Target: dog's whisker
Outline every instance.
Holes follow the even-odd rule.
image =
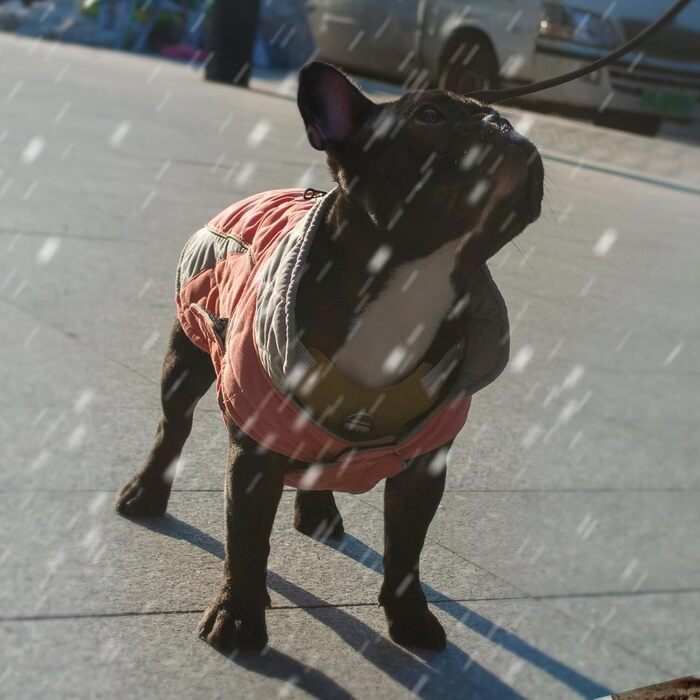
[[[537,272],[536,271],[532,265],[531,265],[527,256],[525,256],[520,248],[517,244],[515,240],[513,240],[509,241],[513,244],[521,256],[523,260],[533,272]]]

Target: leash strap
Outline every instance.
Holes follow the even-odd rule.
[[[677,0],[670,9],[628,42],[604,57],[577,69],[555,77],[537,82],[533,84],[507,89],[477,91],[468,94],[467,96],[488,104],[496,104],[511,99],[554,87],[579,78],[601,68],[622,56],[635,48],[673,19],[692,0]]]

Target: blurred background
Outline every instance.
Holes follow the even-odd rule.
[[[207,62],[213,34],[232,32],[215,19],[215,5],[231,5],[231,12],[247,13],[246,5],[255,7],[259,18],[253,56],[255,67],[274,70],[295,69],[313,55],[355,72],[409,88],[438,87],[463,93],[489,87],[527,84],[574,69],[601,56],[636,35],[665,9],[657,0],[491,0],[471,3],[460,0],[266,0],[250,3],[227,0],[1,0],[0,5],[0,29],[21,35],[155,54],[174,59]],[[700,6],[692,2],[672,24],[622,60],[582,79],[526,98],[527,107],[591,120],[596,124],[652,135],[659,133],[700,140]],[[238,23],[232,15],[230,25]]]
[[[115,493],[146,457],[160,413],[158,378],[174,312],[174,274],[186,239],[230,203],[266,189],[333,186],[324,158],[309,146],[295,102],[297,67],[312,55],[342,65],[375,100],[392,99],[406,89],[433,85],[458,90],[528,83],[578,67],[631,37],[670,5],[672,0],[310,0],[26,0],[0,1],[0,274],[0,696],[10,698],[458,698],[498,700],[592,698],[696,672],[700,655],[699,383],[700,0],[633,54],[584,79],[502,108],[515,127],[538,146],[546,168],[546,197],[541,218],[489,262],[509,307],[512,361],[497,382],[475,395],[469,420],[450,454],[445,495],[429,533],[420,569],[428,598],[448,633],[449,647],[443,654],[418,654],[391,643],[376,598],[381,579],[383,486],[356,497],[338,496],[347,534],[334,549],[291,528],[294,492],[284,491],[272,538],[268,580],[273,606],[268,615],[271,646],[261,657],[222,657],[196,638],[196,623],[221,583],[224,525],[223,485],[227,436],[213,392],[202,400],[177,473],[167,516],[135,522],[114,514]]]

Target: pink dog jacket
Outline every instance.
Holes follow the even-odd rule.
[[[362,494],[381,480],[401,473],[410,459],[438,448],[454,438],[466,422],[472,394],[493,381],[502,371],[508,359],[508,323],[505,304],[485,266],[471,279],[467,308],[468,319],[463,347],[448,354],[424,380],[439,387],[440,377],[455,376],[447,397],[432,408],[427,417],[407,433],[370,441],[348,440],[330,432],[314,420],[294,396],[295,379],[312,369],[317,362],[297,337],[294,307],[300,277],[313,237],[336,191],[312,200],[304,198],[302,189],[263,192],[229,206],[187,242],[178,266],[176,303],[179,321],[192,342],[210,355],[216,372],[216,391],[222,411],[247,435],[270,450],[311,466],[286,473],[285,484],[306,490],[332,490]]]

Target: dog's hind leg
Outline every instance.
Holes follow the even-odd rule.
[[[445,648],[446,636],[441,624],[429,609],[420,583],[419,560],[428,529],[444,492],[446,459],[448,444],[438,450],[420,456],[412,460],[404,471],[386,481],[384,500],[385,540],[384,563],[384,579],[379,598],[387,619],[390,636],[397,644],[440,650]]]
[[[344,530],[342,518],[336,504],[332,491],[306,491],[298,490],[296,494],[293,524],[296,529],[306,535],[324,540],[330,538],[337,538],[342,537]]]
[[[170,338],[169,345],[164,359],[161,382],[161,399],[163,414],[157,430],[154,444],[142,468],[128,480],[117,495],[116,510],[124,515],[138,517],[163,515],[166,509],[174,476],[173,469],[191,430],[194,409],[197,403],[210,387],[216,376],[209,355],[192,344],[176,319]]]

